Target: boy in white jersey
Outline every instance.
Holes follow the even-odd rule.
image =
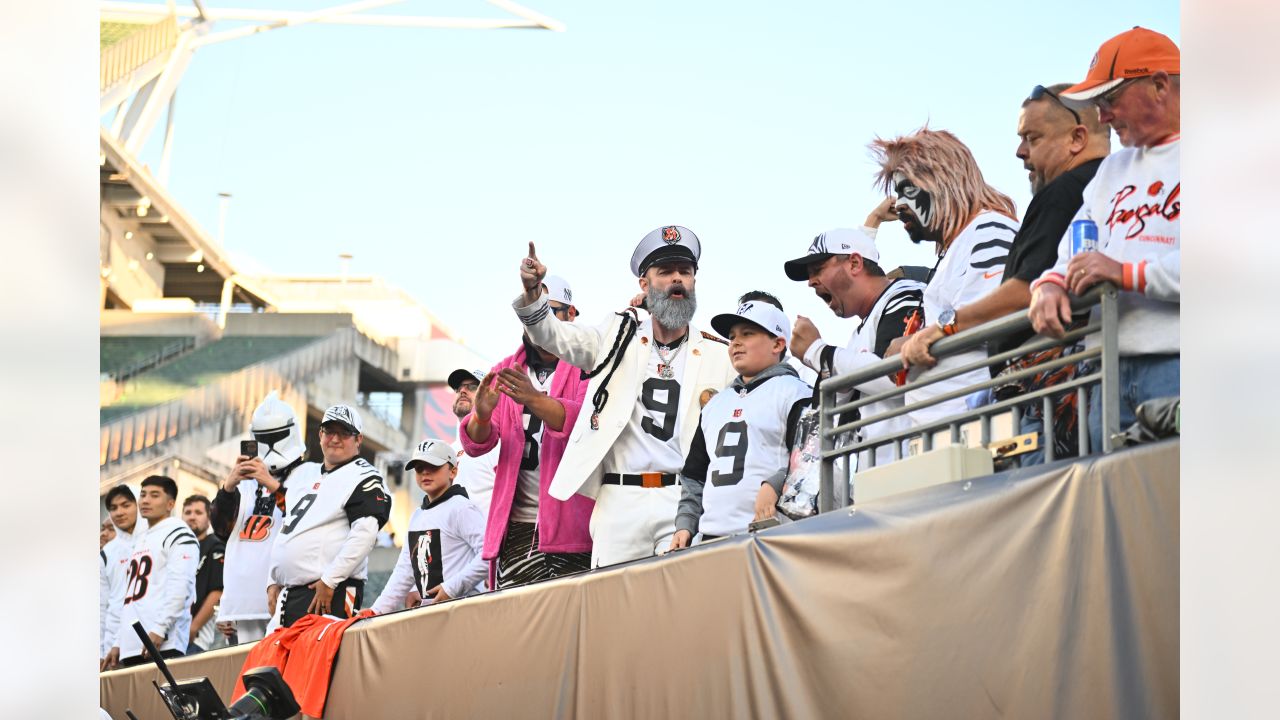
[[[132,626],[135,621],[140,623],[164,658],[184,655],[188,646],[191,617],[190,607],[195,597],[196,574],[200,555],[199,541],[184,522],[172,514],[177,498],[177,484],[169,477],[151,476],[142,481],[138,505],[142,516],[148,523],[147,529],[137,535],[130,558],[123,605],[115,642],[107,656],[106,667],[138,665],[148,661],[143,644]]]
[[[726,390],[717,394],[704,406],[692,446],[681,472],[682,493],[675,522],[677,529],[670,546],[671,550],[687,547],[700,530],[705,540],[746,531],[749,523],[760,513],[772,517],[781,482],[787,471],[793,429],[801,411],[809,405],[813,390],[784,359],[791,325],[781,308],[765,299],[743,301],[735,313],[716,315],[711,321],[712,328],[729,338],[728,355],[738,376]],[[757,513],[758,504],[765,512]]]
[[[458,457],[449,444],[439,439],[427,439],[418,446],[404,469],[415,472],[418,485],[425,494],[421,508],[415,510],[410,519],[406,540],[391,576],[372,608],[379,615],[408,606],[425,605],[482,592],[489,566],[482,556],[485,520],[477,507],[470,501],[464,488],[452,484],[457,474]],[[406,603],[412,594],[412,603]]]
[[[232,644],[253,642],[263,638],[273,611],[267,600],[268,572],[272,547],[284,520],[285,485],[290,475],[304,460],[305,444],[293,409],[273,389],[254,411],[249,430],[258,444],[258,453],[255,457],[239,456],[235,466],[224,480],[212,504],[211,523],[213,532],[226,542],[222,595],[218,605],[217,626]]]
[[[101,669],[107,669],[107,655],[115,643],[128,575],[129,560],[136,535],[146,530],[146,521],[139,518],[135,494],[128,486],[118,485],[108,490],[103,499],[109,520],[115,531],[114,538],[103,545],[100,551],[100,612],[101,634],[100,663]]]
[[[279,587],[277,610],[280,625],[288,627],[307,613],[348,618],[360,610],[370,554],[379,530],[389,518],[391,503],[382,478],[375,468],[359,456],[362,420],[355,409],[341,404],[327,408],[319,430],[324,463],[304,463],[293,472],[286,487],[285,521],[272,548],[270,575],[272,584]]]

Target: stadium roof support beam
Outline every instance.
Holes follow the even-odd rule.
[[[208,8],[203,15],[210,21],[244,21],[266,23],[288,22],[295,25],[298,20],[320,13],[321,17],[305,20],[311,23],[374,26],[455,29],[542,29],[558,32],[566,31],[564,23],[508,0],[485,0],[490,4],[514,15],[517,19],[444,17],[434,16],[359,14],[349,11],[339,14],[334,13],[334,8],[322,11],[284,11],[238,8]],[[157,16],[166,14],[170,11],[163,6],[141,3],[108,1],[100,4],[102,19],[136,19],[143,16]],[[194,8],[176,8],[177,17],[192,18],[201,16]]]

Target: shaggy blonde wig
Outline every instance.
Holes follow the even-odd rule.
[[[890,195],[894,194],[893,174],[900,171],[914,184],[932,195],[931,229],[941,231],[945,249],[977,214],[983,211],[994,211],[1016,220],[1016,207],[1011,198],[987,184],[970,150],[953,134],[944,130],[933,130],[925,126],[914,133],[889,140],[878,137],[868,146],[881,169],[876,178],[877,184]]]

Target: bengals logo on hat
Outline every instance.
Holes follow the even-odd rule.
[[[677,227],[673,226],[667,226],[662,229],[662,240],[668,244],[674,244],[680,241],[681,235]]]

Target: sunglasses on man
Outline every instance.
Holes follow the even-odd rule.
[[[1056,93],[1042,85],[1036,85],[1033,89],[1028,97],[1028,101],[1037,101],[1046,96],[1050,97],[1062,107],[1071,113],[1077,125],[1083,124],[1076,110],[1067,105]]]

